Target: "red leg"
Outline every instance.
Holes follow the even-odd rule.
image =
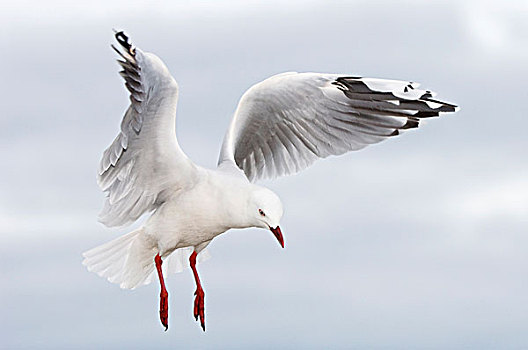
[[[163,326],[165,326],[165,332],[168,328],[168,294],[165,286],[164,279],[162,272],[162,260],[159,254],[157,254],[154,259],[161,287],[160,300],[160,309],[159,311],[160,315],[160,319]]]
[[[197,254],[194,250],[189,259],[191,268],[193,272],[197,287],[195,292],[194,311],[194,316],[197,321],[199,316],[200,319],[201,326],[204,332],[205,330],[205,307],[204,303],[205,297],[204,293],[196,268],[196,260]]]

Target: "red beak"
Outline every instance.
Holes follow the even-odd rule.
[[[283,249],[284,247],[284,241],[283,236],[281,230],[279,226],[275,227],[277,228],[271,228],[270,226],[270,229],[279,242]]]

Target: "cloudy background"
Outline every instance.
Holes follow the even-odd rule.
[[[168,2],[94,1],[78,3],[55,1],[0,1],[0,162],[0,348],[7,348],[315,348],[528,348],[528,107],[528,4],[524,1],[418,1],[394,2],[366,1],[190,1]],[[81,252],[131,230],[105,228],[95,220],[104,199],[94,180],[101,151],[113,140],[128,102],[110,44],[113,40],[111,28],[125,29],[135,44],[162,57],[180,85],[178,136],[182,148],[198,164],[214,168],[221,140],[240,95],[253,84],[275,73],[292,70],[330,72],[416,81],[439,93],[439,98],[461,105],[461,112],[425,123],[420,129],[346,156],[320,161],[301,174],[265,184],[280,194],[286,208],[282,225],[287,247],[283,251],[269,232],[261,230],[238,230],[219,237],[209,247],[213,258],[199,266],[206,293],[207,333],[203,333],[192,317],[193,280],[190,271],[168,277],[170,300],[169,332],[164,333],[158,318],[158,284],[126,292],[82,268]]]

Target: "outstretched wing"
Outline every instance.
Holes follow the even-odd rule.
[[[418,127],[420,119],[438,116],[440,112],[454,112],[457,106],[433,99],[433,92],[418,89],[418,84],[410,82],[313,73],[293,73],[277,74],[253,86],[242,96],[224,140],[219,159],[219,165],[225,162],[235,162],[251,181],[295,173],[307,167],[318,159],[359,149],[399,134],[401,130]]]
[[[166,200],[167,196],[189,185],[194,179],[195,167],[180,148],[177,142],[175,128],[176,109],[178,96],[178,88],[177,84],[162,61],[155,55],[143,52],[129,43],[128,38],[122,31],[115,34],[121,49],[112,46],[123,60],[117,60],[123,69],[120,73],[125,80],[126,87],[130,92],[130,104],[121,123],[121,130],[113,142],[104,152],[98,172],[98,184],[107,194],[106,202],[100,216],[100,221],[108,226],[119,226],[133,222],[144,213],[154,209]]]

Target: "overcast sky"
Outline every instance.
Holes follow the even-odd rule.
[[[74,6],[68,1],[0,1],[0,70],[1,74],[0,183],[0,348],[271,348],[490,348],[528,348],[528,97],[528,4],[524,1],[418,1],[394,2],[366,1],[213,1],[145,2],[96,0]],[[170,330],[165,334],[158,320],[158,283],[128,292],[83,269],[81,253],[133,229],[107,229],[96,221],[104,197],[94,181],[100,154],[115,136],[129,100],[110,46],[113,28],[126,30],[134,44],[161,57],[180,85],[177,132],[182,149],[198,164],[214,168],[223,135],[240,96],[253,84],[279,72],[296,70],[339,73],[416,81],[439,94],[438,98],[461,105],[461,112],[426,122],[421,128],[363,150],[318,162],[302,174],[264,183],[279,194],[286,209],[281,225],[287,245],[283,251],[269,232],[255,229],[233,231],[217,238],[208,248],[213,258],[199,266],[206,294],[207,333],[203,333],[192,317],[194,283],[190,271],[168,277]]]

